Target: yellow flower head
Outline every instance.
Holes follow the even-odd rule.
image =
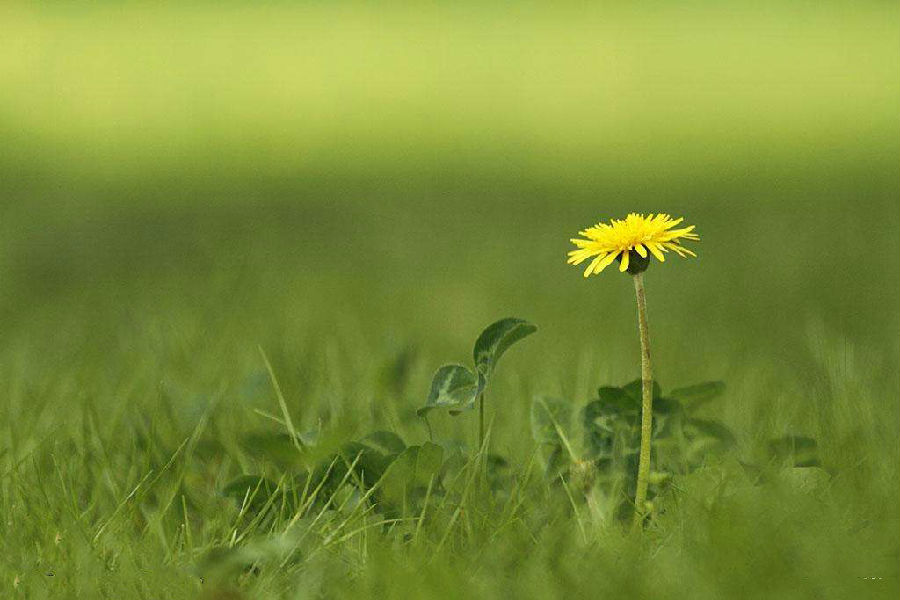
[[[578,233],[588,239],[576,238],[571,240],[578,248],[568,253],[568,264],[578,265],[589,258],[594,257],[584,272],[584,277],[600,273],[616,259],[620,261],[619,270],[623,272],[638,273],[646,269],[649,264],[649,253],[664,263],[666,253],[670,250],[683,257],[697,255],[680,244],[682,240],[699,241],[699,236],[693,232],[694,226],[678,229],[672,228],[682,222],[683,218],[673,219],[667,214],[651,214],[647,216],[631,213],[623,220],[612,219],[609,224],[601,222]]]

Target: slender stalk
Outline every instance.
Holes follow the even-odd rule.
[[[652,418],[652,369],[645,294],[642,273],[637,273],[633,277],[638,310],[638,315],[641,349],[642,407],[641,416],[641,434],[639,460],[635,500],[635,509],[633,525],[637,529],[642,525],[646,512],[646,500],[650,470],[651,452]]]

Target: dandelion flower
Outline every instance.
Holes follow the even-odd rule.
[[[641,435],[635,497],[634,528],[640,528],[651,511],[646,501],[651,469],[651,451],[653,388],[652,366],[643,273],[649,265],[651,255],[661,262],[665,261],[665,254],[671,251],[682,257],[696,255],[682,245],[683,240],[699,241],[699,236],[694,231],[694,226],[676,229],[683,219],[674,219],[668,214],[646,215],[631,213],[623,220],[612,219],[609,224],[601,223],[579,232],[584,238],[571,239],[577,248],[568,253],[568,264],[578,265],[592,257],[584,273],[585,277],[601,272],[614,261],[619,260],[619,272],[629,272],[633,277],[638,313],[638,320],[641,352]]]
[[[634,274],[644,271],[650,263],[650,254],[661,262],[665,261],[665,254],[671,251],[682,257],[697,255],[680,244],[684,240],[699,241],[699,236],[693,232],[695,226],[673,229],[683,221],[683,218],[674,219],[668,214],[650,214],[646,216],[640,214],[632,213],[622,220],[611,219],[609,224],[601,222],[578,233],[585,237],[570,239],[578,248],[568,253],[568,264],[578,265],[590,258],[593,258],[584,272],[584,277],[600,273],[615,260],[619,260],[619,271]]]

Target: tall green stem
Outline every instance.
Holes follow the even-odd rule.
[[[650,470],[651,452],[652,418],[652,369],[645,294],[642,273],[637,273],[633,277],[638,310],[638,315],[641,349],[642,408],[641,415],[641,435],[639,461],[635,500],[634,527],[639,528],[643,522],[646,512],[646,500]]]

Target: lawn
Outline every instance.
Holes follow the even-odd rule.
[[[885,5],[695,4],[682,7],[505,7],[491,3],[381,9],[365,3],[177,6],[14,4],[0,8],[0,133],[0,342],[0,598],[894,598],[900,588],[900,204],[900,67],[898,11]],[[629,465],[600,469],[584,424],[584,406],[641,376],[636,316],[631,278],[612,269],[587,280],[564,260],[579,229],[635,211],[682,215],[701,235],[696,259],[671,258],[645,272],[655,376],[665,397],[695,383],[724,382],[694,416],[730,432],[671,460],[668,476],[654,484],[653,512],[640,532],[629,527]],[[528,319],[538,330],[509,349],[486,391],[486,443],[479,447],[477,413],[416,415],[441,364],[471,364],[472,343],[485,326],[506,316]],[[548,430],[539,407],[552,406],[561,421]],[[573,447],[560,463],[559,444]]]

